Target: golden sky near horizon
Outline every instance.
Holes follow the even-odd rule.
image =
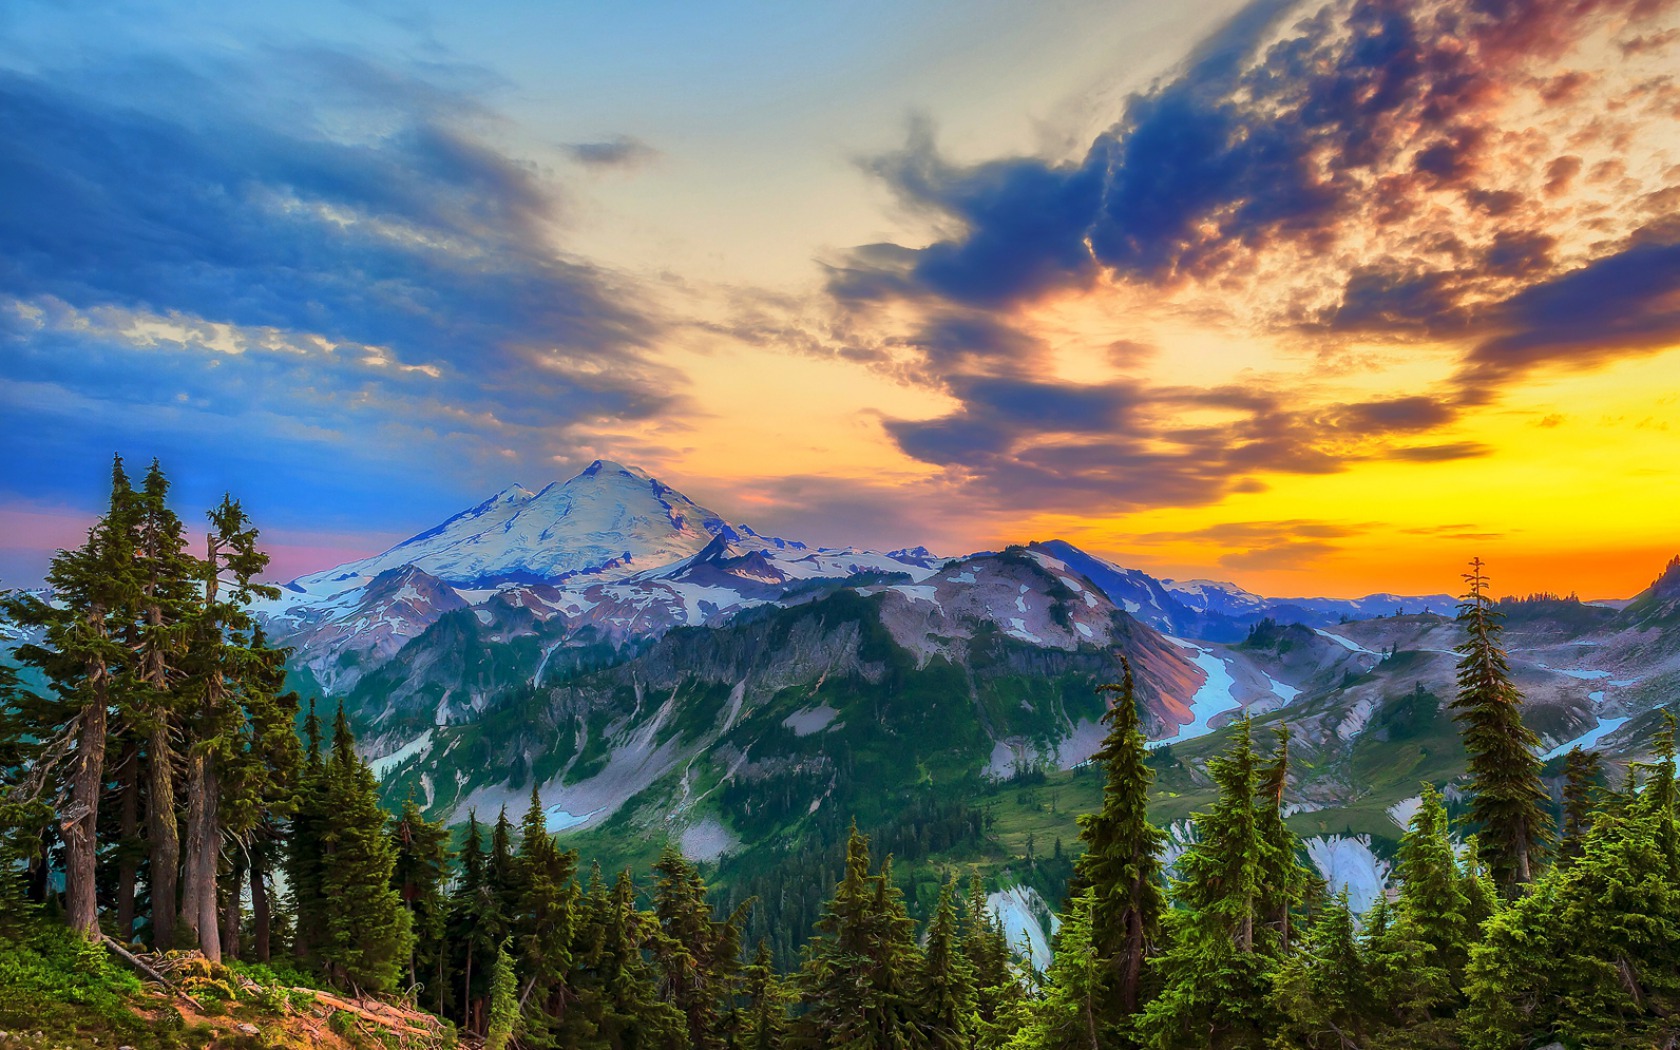
[[[205,19],[154,0],[155,26],[82,35],[49,3],[20,7],[0,83],[43,175],[0,236],[15,260],[0,305],[1,396],[17,451],[0,475],[0,574],[26,572],[85,523],[111,450],[163,459],[189,495],[239,487],[291,572],[383,547],[515,481],[539,485],[603,456],[640,466],[723,514],[799,540],[958,552],[1053,536],[1157,576],[1223,578],[1269,595],[1454,591],[1469,556],[1487,559],[1498,591],[1630,596],[1680,547],[1680,83],[1680,16],[1671,2],[1308,3],[873,5],[847,16],[728,3],[710,15],[495,8],[474,22],[439,4],[406,22],[324,1]],[[135,174],[103,142],[159,161]]]

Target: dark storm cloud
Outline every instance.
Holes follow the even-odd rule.
[[[533,170],[489,145],[473,129],[489,119],[470,97],[346,57],[312,52],[268,59],[308,73],[305,96],[272,102],[283,114],[258,110],[226,70],[204,71],[157,61],[141,93],[112,91],[112,78],[0,74],[0,344],[8,385],[33,391],[11,425],[24,430],[71,403],[148,414],[203,456],[232,456],[231,433],[273,457],[351,461],[376,446],[393,457],[374,468],[389,476],[507,448],[541,463],[558,433],[604,420],[644,419],[671,408],[670,379],[643,354],[656,326],[606,272],[556,253],[548,241],[558,201]],[[0,486],[47,481],[84,457],[62,441],[44,479],[0,478]],[[109,455],[113,436],[88,425],[83,453],[94,463]],[[346,120],[343,111],[373,112],[376,120]]]

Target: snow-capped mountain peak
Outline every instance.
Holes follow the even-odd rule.
[[[535,493],[517,484],[376,556],[299,579],[293,589],[316,593],[321,587],[368,579],[398,566],[413,565],[453,585],[473,588],[568,579],[581,576],[612,579],[695,555],[720,534],[733,540],[754,539],[780,548],[798,545],[760,538],[748,527],[731,523],[642,470],[599,459],[571,479],[547,485]]]

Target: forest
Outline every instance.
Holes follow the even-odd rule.
[[[1671,717],[1650,755],[1612,785],[1595,754],[1571,752],[1559,807],[1548,792],[1502,646],[1500,615],[1479,562],[1467,572],[1454,713],[1470,763],[1465,782],[1428,786],[1400,844],[1391,893],[1359,916],[1315,874],[1284,818],[1292,755],[1287,730],[1262,741],[1240,720],[1207,771],[1218,791],[1179,849],[1150,818],[1151,769],[1128,664],[1107,693],[1101,802],[1071,844],[1053,962],[1041,976],[1017,960],[973,873],[950,870],[924,923],[911,918],[889,853],[853,826],[825,872],[810,864],[819,917],[791,965],[748,933],[755,897],[724,910],[700,867],[669,847],[649,870],[605,872],[557,844],[536,791],[522,819],[470,815],[459,829],[426,819],[414,799],[387,813],[345,713],[284,690],[284,659],[247,611],[267,562],[256,529],[231,497],[209,512],[205,547],[194,551],[156,463],[136,485],[117,461],[108,511],[80,548],[59,553],[48,574],[51,596],[8,594],[6,616],[27,631],[14,667],[0,667],[0,1025],[24,1027],[54,993],[39,960],[194,950],[215,968],[258,967],[303,986],[399,999],[447,1021],[453,1039],[493,1047],[641,1050],[1108,1050],[1112,1048],[1384,1048],[1671,1047],[1680,1042],[1680,800]],[[929,828],[979,819],[960,810],[928,814]]]

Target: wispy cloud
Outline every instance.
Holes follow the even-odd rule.
[[[1,395],[32,458],[7,455],[0,487],[44,497],[81,482],[66,465],[97,463],[145,428],[164,449],[188,450],[195,461],[290,476],[299,514],[371,488],[387,492],[405,475],[458,483],[489,459],[506,460],[496,474],[527,468],[541,477],[590,430],[665,415],[682,402],[682,377],[659,364],[650,349],[662,327],[634,284],[555,247],[561,201],[536,170],[496,146],[493,115],[470,92],[334,53],[269,54],[262,68],[233,70],[152,59],[160,89],[137,100],[98,90],[101,79],[0,73],[0,303]],[[293,92],[277,115],[235,91],[218,93],[216,77],[242,74],[286,83]],[[327,88],[311,95],[279,70]]]

